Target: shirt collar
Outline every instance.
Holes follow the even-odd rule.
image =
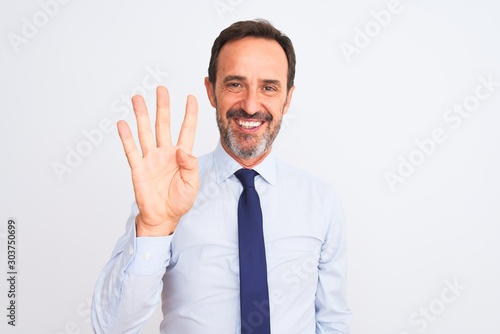
[[[231,176],[238,170],[243,167],[227,153],[224,149],[219,141],[217,146],[214,152],[214,161],[217,178],[217,183],[221,183]],[[272,151],[271,151],[269,155],[259,164],[252,169],[258,172],[261,177],[271,185],[275,185],[276,179],[276,159]]]

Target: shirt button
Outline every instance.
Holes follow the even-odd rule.
[[[144,256],[145,260],[150,260],[152,256],[150,253],[146,253]]]
[[[130,245],[129,248],[129,254],[132,255],[134,254],[134,250],[132,245]]]
[[[119,295],[118,288],[117,290],[115,287],[114,292],[114,294],[117,298]]]
[[[230,267],[231,271],[236,274],[239,275],[239,259],[237,255],[232,262],[231,260]]]

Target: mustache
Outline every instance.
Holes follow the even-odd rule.
[[[234,118],[241,118],[271,122],[273,119],[272,115],[270,113],[264,112],[259,111],[253,114],[249,114],[243,109],[231,109],[227,111],[226,116],[227,119]]]

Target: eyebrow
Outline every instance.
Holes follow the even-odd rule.
[[[281,81],[279,80],[269,79],[265,79],[262,81],[266,84],[271,84],[275,85],[279,87],[281,87]]]
[[[236,80],[237,81],[245,81],[246,79],[246,77],[242,76],[235,75],[231,75],[226,77],[225,77],[223,81],[225,83],[229,82],[230,81]]]
[[[225,77],[223,81],[223,83],[227,83],[227,82],[235,80],[238,81],[245,81],[247,80],[246,77],[237,75],[230,75],[226,77]],[[265,84],[273,84],[278,86],[281,87],[281,82],[280,80],[272,79],[262,79],[264,80],[260,80]]]

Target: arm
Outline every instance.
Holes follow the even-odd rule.
[[[93,328],[98,333],[135,333],[141,328],[152,313],[159,300],[162,286],[162,277],[169,262],[171,238],[179,220],[193,205],[199,186],[197,159],[191,155],[197,120],[197,103],[193,96],[188,97],[185,116],[176,146],[172,145],[170,133],[170,104],[168,90],[164,87],[157,87],[156,131],[156,142],[151,129],[148,112],[144,100],[141,96],[133,96],[132,101],[137,123],[141,152],[137,148],[128,124],[124,121],[118,122],[118,130],[131,170],[136,204],[127,224],[127,232],[118,242],[111,259],[103,270],[95,288],[92,312]]]
[[[151,238],[152,237],[142,237],[136,238],[135,225],[135,218],[138,213],[138,207],[134,205],[131,216],[128,220],[126,233],[119,240],[113,251],[111,258],[103,270],[96,284],[91,313],[92,326],[95,333],[138,333],[158,306],[162,287],[162,277],[170,259],[170,244],[172,236]]]
[[[349,333],[349,327],[352,314],[347,305],[346,296],[347,285],[346,270],[346,253],[345,226],[341,207],[339,202],[336,197],[332,201],[333,205],[326,236],[325,241],[322,247],[319,261],[318,284],[316,296],[316,334],[340,334]]]

